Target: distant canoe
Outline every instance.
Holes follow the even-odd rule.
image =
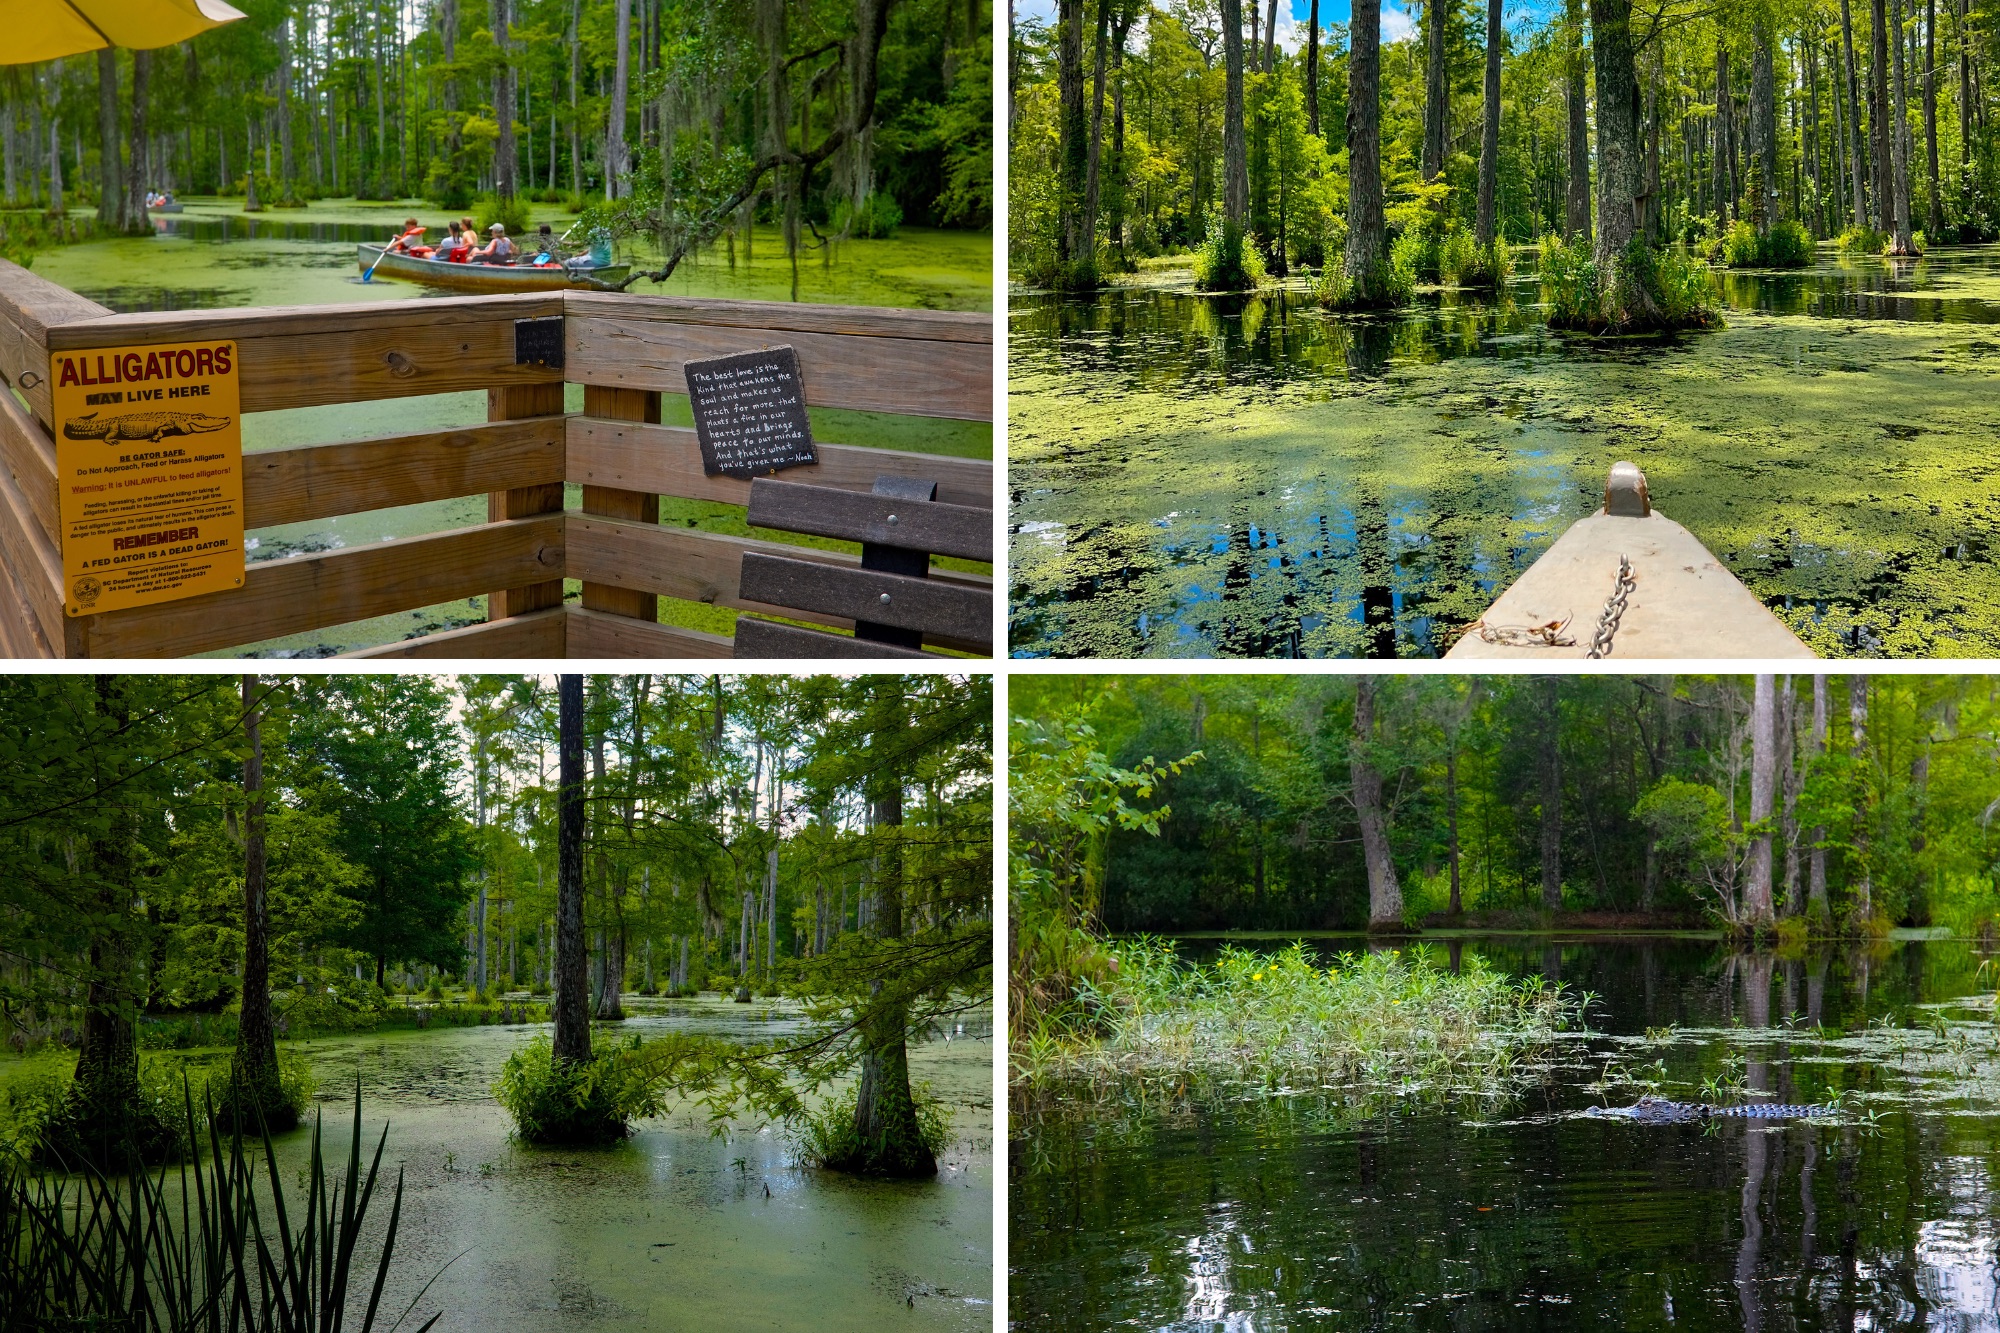
[[[451,263],[394,252],[384,255],[382,245],[362,244],[358,246],[358,268],[365,276],[372,266],[375,277],[391,277],[448,289],[473,292],[506,292],[559,290],[571,287],[590,288],[595,283],[618,283],[629,273],[629,264],[572,270],[556,267],[505,266],[480,263]]]
[[[172,203],[148,205],[148,212],[171,214],[178,214],[184,211],[182,203],[177,202]]]

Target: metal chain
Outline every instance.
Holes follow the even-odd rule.
[[[1611,654],[1613,640],[1627,607],[1629,595],[1636,587],[1629,559],[1621,553],[1614,590],[1604,606],[1586,658],[1593,660],[1607,657]]]

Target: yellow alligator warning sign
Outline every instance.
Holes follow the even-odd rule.
[[[51,353],[66,612],[75,617],[243,586],[244,574],[242,455],[236,345],[233,340]]]

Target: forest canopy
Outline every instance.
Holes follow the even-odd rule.
[[[1014,786],[1033,791],[1022,775],[1065,784],[1025,824],[1016,798],[1016,899],[1029,863],[1055,878],[1079,917],[1111,932],[1217,929],[1337,929],[1453,920],[1676,919],[1740,926],[1794,920],[1817,932],[1939,923],[1976,931],[1999,917],[2000,691],[1988,677],[1897,676],[1551,676],[1241,676],[1019,677],[1012,686]],[[1091,822],[1081,814],[1121,780],[1124,814]],[[1023,842],[1063,852],[1028,855]],[[1384,922],[1383,889],[1396,898]]]
[[[1412,3],[1393,32],[1379,4],[1356,4],[1351,22],[1333,22],[1316,0],[1287,10],[1234,0],[1060,0],[1054,24],[1030,17],[1014,25],[1010,61],[1010,248],[1017,275],[1031,283],[1081,288],[1154,255],[1208,245],[1207,265],[1234,262],[1221,231],[1247,237],[1253,252],[1237,278],[1323,268],[1362,282],[1366,265],[1396,263],[1407,278],[1436,279],[1453,235],[1461,236],[1462,275],[1475,273],[1475,247],[1553,237],[1589,252],[1605,283],[1634,242],[1656,255],[1675,242],[1731,263],[1802,264],[1811,237],[1845,236],[1855,248],[1911,254],[1928,242],[1989,240],[2000,234],[2000,187],[1987,79],[2000,26],[1989,0],[1751,0],[1569,1],[1504,15],[1501,0]]]
[[[153,189],[245,196],[246,206],[299,204],[328,195],[392,201],[423,195],[442,208],[466,208],[474,196],[609,205],[598,221],[649,234],[670,254],[756,220],[862,236],[886,234],[899,223],[980,228],[991,221],[992,148],[989,13],[979,0],[764,0],[745,6],[676,0],[242,0],[247,17],[174,47],[0,68],[0,191],[9,205],[54,208],[94,201],[105,226],[144,228],[144,195]]]
[[[258,1041],[274,1110],[298,1111],[293,1089],[280,1089],[272,1036],[371,1028],[451,989],[473,1007],[553,996],[559,1025],[621,1020],[629,995],[787,995],[804,1003],[813,1023],[769,1062],[813,1088],[947,1021],[988,1002],[992,944],[992,707],[985,677],[565,677],[571,708],[545,677],[43,677],[0,680],[0,825],[13,871],[0,886],[0,1008],[9,1047],[79,1047],[73,1116],[116,1134],[140,1099],[135,1049],[238,1028],[238,1064]]]

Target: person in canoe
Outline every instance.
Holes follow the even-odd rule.
[[[510,265],[515,262],[516,248],[508,236],[503,224],[496,222],[489,229],[491,238],[487,244],[474,251],[471,257],[471,261],[499,265]]]
[[[529,262],[538,267],[554,267],[561,266],[564,259],[550,224],[545,222],[540,225],[529,249],[532,256]]]
[[[387,246],[388,251],[408,254],[414,257],[425,258],[431,257],[434,252],[432,248],[422,244],[422,239],[426,230],[415,217],[406,219],[401,232]]]
[[[472,238],[459,220],[454,220],[449,223],[449,235],[439,248],[433,257],[443,262],[464,263],[472,250]]]

